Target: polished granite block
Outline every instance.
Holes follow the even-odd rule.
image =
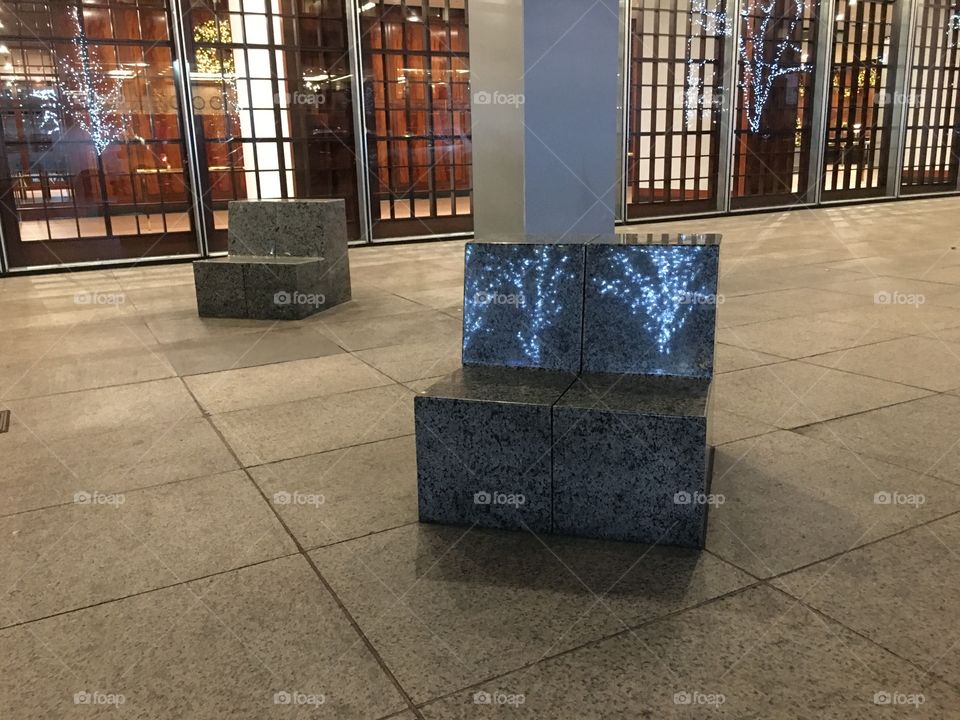
[[[279,221],[275,203],[243,200],[241,201],[231,201],[228,205],[228,255],[253,256],[270,256],[275,254],[279,235]]]
[[[557,371],[578,372],[580,368],[584,262],[584,247],[579,245],[526,242],[472,242],[467,244],[465,252],[463,343],[463,365],[539,368]]]
[[[419,518],[423,522],[549,532],[551,524],[551,408],[575,379],[572,374],[535,370],[464,367],[415,398]]]
[[[707,424],[710,381],[705,379],[592,374],[580,377],[553,407],[553,533],[618,540],[703,548],[708,505],[716,500],[709,495],[713,453],[707,442]]]
[[[583,372],[712,377],[713,371],[720,237],[716,235],[620,235],[596,240],[586,248],[586,278],[584,306]]]
[[[323,265],[319,258],[307,257],[282,257],[260,258],[250,257],[243,265],[247,317],[254,319],[301,319],[320,311],[328,306],[321,282]]]
[[[212,259],[193,262],[198,314],[202,317],[229,318],[246,317],[246,303],[244,291],[243,266],[226,258]]]

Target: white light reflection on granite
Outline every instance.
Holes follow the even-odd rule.
[[[709,292],[700,276],[700,254],[696,252],[678,252],[674,247],[649,247],[643,255],[643,267],[635,267],[626,254],[612,255],[610,272],[603,273],[608,279],[595,278],[600,294],[617,297],[633,314],[643,316],[643,328],[654,341],[660,353],[670,355],[672,341],[695,309],[689,298],[702,296]]]
[[[473,347],[482,336],[488,341],[500,334],[508,347],[513,339],[517,353],[513,353],[507,346],[499,348],[497,353],[505,364],[520,366],[536,366],[551,365],[552,359],[544,356],[544,333],[559,321],[565,310],[560,291],[573,276],[573,263],[569,253],[559,253],[557,246],[520,245],[505,257],[503,253],[493,253],[468,244],[466,262],[468,270],[465,282],[464,305],[464,348]],[[511,302],[499,302],[498,298],[509,298]]]

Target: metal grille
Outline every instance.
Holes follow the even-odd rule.
[[[470,105],[467,11],[466,0],[381,0],[362,4],[361,29],[365,76],[369,83],[367,102],[373,236],[384,237],[463,231],[472,229]]]
[[[890,124],[893,119],[889,68],[896,62],[891,42],[894,14],[893,2],[856,0],[840,7],[835,26],[823,175],[823,199],[840,199],[885,195],[891,142]]]
[[[940,189],[953,190],[957,188],[960,157],[960,131],[958,113],[960,102],[960,3],[948,0],[922,0],[917,10],[913,51],[913,61],[901,183],[903,193],[929,192]]]
[[[723,89],[723,51],[727,36],[726,0],[645,0],[632,0],[630,17],[630,81],[628,103],[627,218],[695,212],[715,209],[718,183],[719,116]]]
[[[731,205],[735,208],[771,206],[800,202],[807,189],[811,146],[811,128],[816,49],[815,45],[819,4],[811,0],[744,0],[740,15],[740,36],[737,49],[739,82],[737,92]]]
[[[210,247],[225,249],[228,201],[236,199],[297,198],[345,198],[350,237],[359,237],[359,211],[356,179],[353,110],[346,18],[343,0],[270,0],[245,4],[235,0],[194,0],[186,24],[192,64],[191,89],[194,113],[202,133],[201,146],[205,151],[205,192],[211,199],[215,232]]]

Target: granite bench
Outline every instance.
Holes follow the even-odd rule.
[[[421,521],[525,530],[630,541],[703,547],[712,463],[707,424],[713,361],[720,237],[619,235],[582,245],[527,242],[473,242],[466,245],[462,369],[415,398],[419,514]]]
[[[199,316],[260,319],[300,319],[351,299],[351,290],[344,200],[250,200],[230,202],[229,207],[228,256],[196,261],[194,271]]]

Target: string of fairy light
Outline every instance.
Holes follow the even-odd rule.
[[[66,88],[63,93],[67,110],[76,122],[90,137],[98,156],[102,154],[110,144],[122,138],[126,127],[126,119],[122,110],[123,88],[123,77],[113,76],[106,72],[90,46],[79,19],[78,9],[74,6],[70,10],[74,33],[71,51],[59,58],[59,67],[66,79]]]
[[[741,6],[740,18],[743,31],[738,36],[737,49],[741,70],[738,84],[747,104],[747,120],[750,131],[756,133],[761,131],[762,119],[776,79],[786,75],[812,72],[813,66],[805,61],[801,42],[795,39],[810,7],[805,0],[794,0],[787,16],[778,13],[778,3],[770,1],[765,4],[756,0],[749,0]],[[732,37],[733,27],[725,10],[710,10],[704,0],[695,0],[691,7],[691,29],[687,44],[687,72],[684,107],[688,127],[706,106],[703,78],[708,59],[694,57],[694,43],[702,37]],[[767,39],[775,30],[780,37],[771,53],[766,53]],[[800,63],[791,59],[800,54]]]

